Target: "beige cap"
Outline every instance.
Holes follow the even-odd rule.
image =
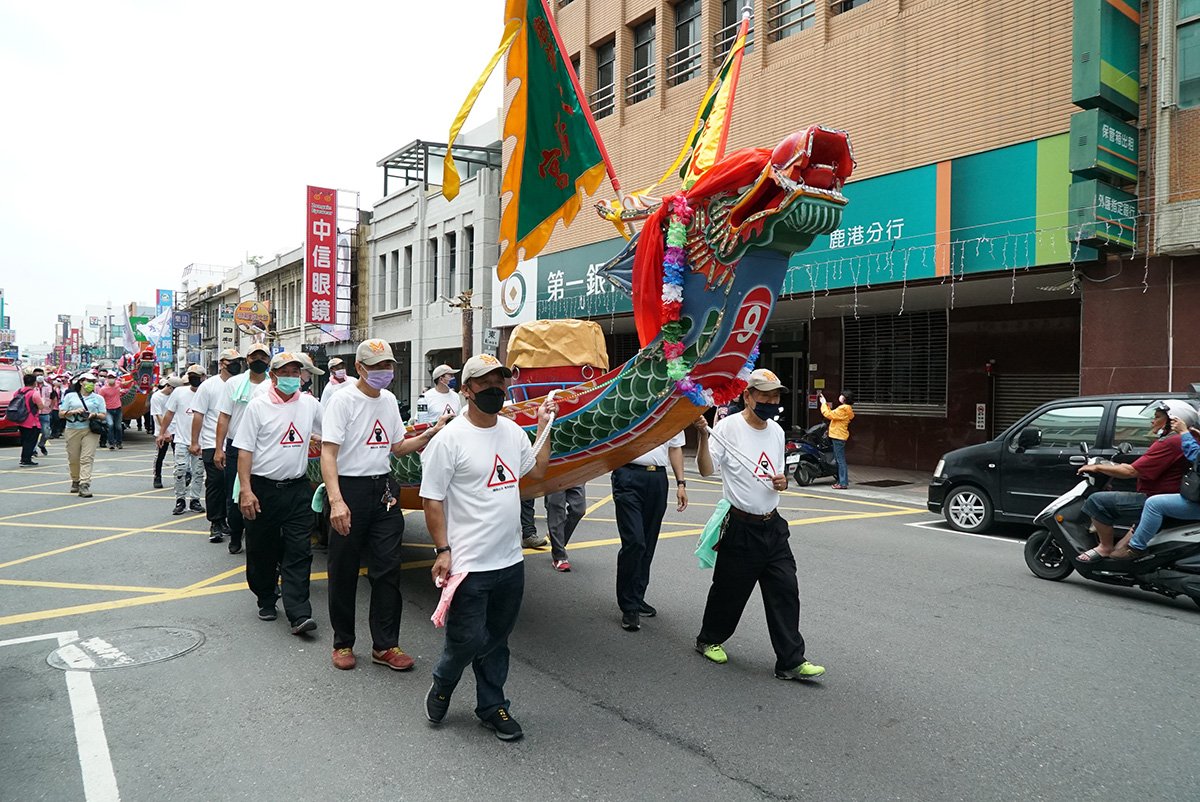
[[[180,377],[171,376],[166,380],[171,387],[176,388],[181,387],[187,384],[187,381]]]
[[[444,375],[457,373],[458,371],[444,364],[438,366],[433,370],[432,377],[434,383]]]
[[[779,380],[775,373],[765,368],[760,368],[752,372],[747,383],[748,389],[752,389],[767,392],[778,390],[786,391],[787,389]]]
[[[334,357],[328,361],[327,366],[331,370],[344,365],[342,358],[338,357]]]
[[[247,360],[253,354],[257,353],[261,354],[269,359],[271,355],[269,348],[263,343],[254,343],[247,349],[246,356]]]
[[[186,374],[191,375],[198,375],[202,376],[206,375],[204,369],[197,364],[190,364],[186,370]]]
[[[221,351],[217,360],[234,360],[242,358],[240,353],[234,348],[228,348]]]
[[[304,370],[314,375],[323,375],[324,371],[316,367],[311,358],[307,353],[301,351],[296,353],[296,357],[300,360]]]
[[[392,350],[387,341],[376,338],[363,341],[358,347],[356,353],[356,361],[366,365],[374,365],[384,361],[395,361]]]
[[[303,359],[302,360],[300,354],[286,351],[274,355],[271,360],[270,365],[270,370],[276,370],[294,362],[303,369],[307,369]]]
[[[506,367],[494,356],[487,354],[472,356],[465,364],[461,372],[461,379],[464,385],[470,379],[479,377],[496,370],[500,370],[505,378],[511,378],[513,372]]]

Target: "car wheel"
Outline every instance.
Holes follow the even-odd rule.
[[[1024,553],[1025,560],[1032,573],[1040,578],[1053,581],[1062,581],[1074,571],[1074,565],[1047,530],[1039,529],[1030,535],[1025,544]]]
[[[794,474],[795,480],[798,486],[806,486],[812,483],[813,477],[811,470],[803,461],[796,466]]]
[[[979,533],[989,528],[993,520],[993,506],[986,494],[972,486],[963,486],[954,490],[944,503],[944,516],[949,525],[956,530],[969,533]]]

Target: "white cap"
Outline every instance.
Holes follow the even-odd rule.
[[[467,360],[461,372],[461,380],[464,385],[470,379],[479,377],[499,369],[505,378],[511,378],[513,372],[495,357],[489,354],[475,355]]]
[[[396,361],[388,341],[376,338],[363,341],[358,347],[356,353],[356,361],[368,366],[377,364],[384,361]]]
[[[434,382],[438,381],[444,375],[457,373],[458,371],[444,364],[438,366],[433,370],[432,377]]]

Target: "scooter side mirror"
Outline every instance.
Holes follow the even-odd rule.
[[[1122,454],[1130,454],[1133,450],[1132,445],[1127,441],[1118,444],[1117,451]]]
[[[1035,427],[1029,427],[1024,429],[1018,434],[1017,443],[1018,448],[1025,449],[1036,447],[1040,445],[1042,440],[1042,434],[1041,430]]]

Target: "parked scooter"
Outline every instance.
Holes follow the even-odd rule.
[[[792,471],[797,485],[804,486],[811,484],[816,479],[828,476],[837,477],[837,464],[828,435],[828,423],[815,424],[804,432],[797,426],[792,427],[792,434],[787,439],[785,446],[785,464],[788,470]]]
[[[1174,522],[1167,520],[1164,527],[1150,542],[1145,556],[1127,560],[1101,559],[1085,562],[1077,561],[1080,554],[1097,545],[1097,538],[1089,528],[1089,519],[1081,512],[1085,499],[1098,490],[1095,474],[1086,474],[1077,485],[1049,504],[1034,520],[1038,528],[1026,541],[1024,554],[1027,565],[1037,577],[1058,582],[1077,570],[1084,578],[1104,583],[1139,588],[1171,597],[1186,595],[1200,606],[1200,522]],[[1088,459],[1089,465],[1104,462],[1100,457]]]

